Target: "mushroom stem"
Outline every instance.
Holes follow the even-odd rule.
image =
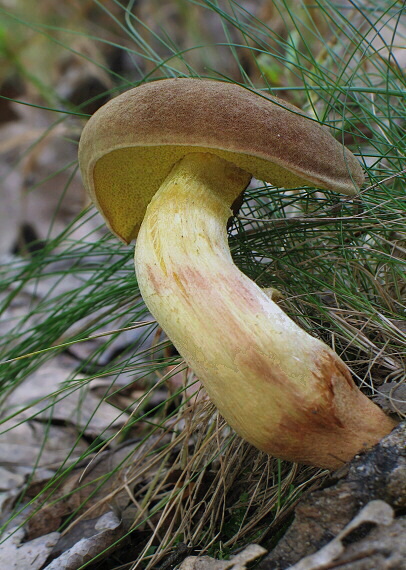
[[[177,163],[150,203],[137,239],[135,254],[136,272],[141,293],[149,309],[182,356],[204,385],[211,399],[228,423],[244,438],[260,449],[280,458],[332,469],[339,467],[358,452],[375,444],[394,427],[394,423],[356,387],[346,366],[330,348],[298,327],[269,296],[235,266],[228,246],[226,224],[231,214],[230,206],[248,184],[251,175],[218,157],[210,154],[191,153]]]

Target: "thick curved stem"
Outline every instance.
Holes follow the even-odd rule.
[[[260,449],[281,458],[329,468],[336,468],[353,457],[357,452],[374,444],[392,429],[394,423],[356,388],[346,366],[331,349],[302,330],[285,314],[271,298],[237,268],[232,260],[227,241],[226,222],[231,214],[230,205],[248,184],[250,175],[217,157],[198,153],[187,156],[177,164],[149,205],[137,241],[135,255],[136,272],[142,295],[149,309],[178,350],[206,387],[210,397],[226,420],[240,435]]]

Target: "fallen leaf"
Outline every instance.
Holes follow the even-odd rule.
[[[255,560],[266,553],[266,550],[262,547],[256,544],[252,544],[247,546],[244,550],[226,561],[222,560],[217,560],[211,557],[205,556],[199,557],[191,556],[186,558],[180,566],[178,570],[244,570],[247,568],[246,564]]]
[[[0,545],[0,568],[10,570],[22,570],[27,569],[34,570],[38,570],[42,568],[50,553],[59,539],[60,534],[55,532],[42,536],[28,542],[23,543],[25,532],[22,528],[18,529],[14,528],[9,531],[6,539]]]
[[[406,382],[390,382],[380,386],[373,400],[387,413],[396,413],[406,415]]]
[[[119,410],[92,394],[91,383],[84,382],[81,386],[81,380],[87,380],[84,375],[75,375],[75,383],[68,386],[64,383],[73,375],[77,362],[63,356],[59,355],[46,363],[33,373],[19,386],[13,391],[7,399],[6,405],[9,413],[18,413],[18,420],[27,419],[35,414],[37,420],[65,422],[76,427],[87,435],[94,437],[108,437],[110,428],[123,426],[128,416],[121,414]],[[23,409],[30,405],[28,410]]]
[[[328,568],[340,570],[406,570],[406,517],[395,518],[391,525],[384,526],[379,525],[369,531],[365,537],[359,539],[348,545],[340,558],[332,563],[329,567],[324,566],[322,570],[327,570]]]
[[[74,461],[84,453],[88,445],[78,439],[77,430],[70,426],[55,426],[33,420],[20,423],[19,418],[13,418],[0,426],[0,463],[3,468],[23,476],[32,474],[34,464],[36,468],[47,469],[56,469],[63,463],[67,461],[67,465]],[[1,481],[0,488],[4,487],[4,480]]]
[[[380,500],[376,500],[368,503],[346,527],[329,543],[314,554],[306,557],[296,564],[288,569],[291,570],[323,570],[333,565],[345,551],[345,543],[342,541],[363,524],[368,523],[372,523],[376,525],[383,525],[388,526],[393,522],[394,516],[394,511],[388,504]]]
[[[44,568],[44,570],[76,570],[97,556],[99,561],[105,556],[111,553],[111,547],[124,533],[121,522],[113,512],[109,511],[98,519],[94,526],[95,533],[89,537],[80,539],[79,541]]]

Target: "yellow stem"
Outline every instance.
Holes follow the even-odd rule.
[[[280,458],[334,468],[347,461],[361,449],[371,446],[392,429],[394,423],[356,388],[346,366],[330,348],[298,327],[263,290],[237,269],[232,260],[227,240],[226,223],[231,214],[230,206],[248,184],[250,175],[224,160],[209,154],[191,153],[176,165],[149,205],[137,241],[135,253],[136,272],[141,293],[150,311],[205,387],[210,397],[228,423],[243,437],[259,448]]]

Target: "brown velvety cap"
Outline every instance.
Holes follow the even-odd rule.
[[[277,98],[230,83],[218,81],[180,78],[155,81],[132,89],[115,98],[99,109],[88,122],[83,131],[79,147],[79,161],[85,186],[113,232],[127,243],[136,236],[148,203],[176,162],[189,152],[212,152],[244,169],[257,178],[285,188],[308,185],[352,195],[358,191],[364,180],[361,165],[351,152],[334,139],[327,128],[305,116],[301,110]]]

